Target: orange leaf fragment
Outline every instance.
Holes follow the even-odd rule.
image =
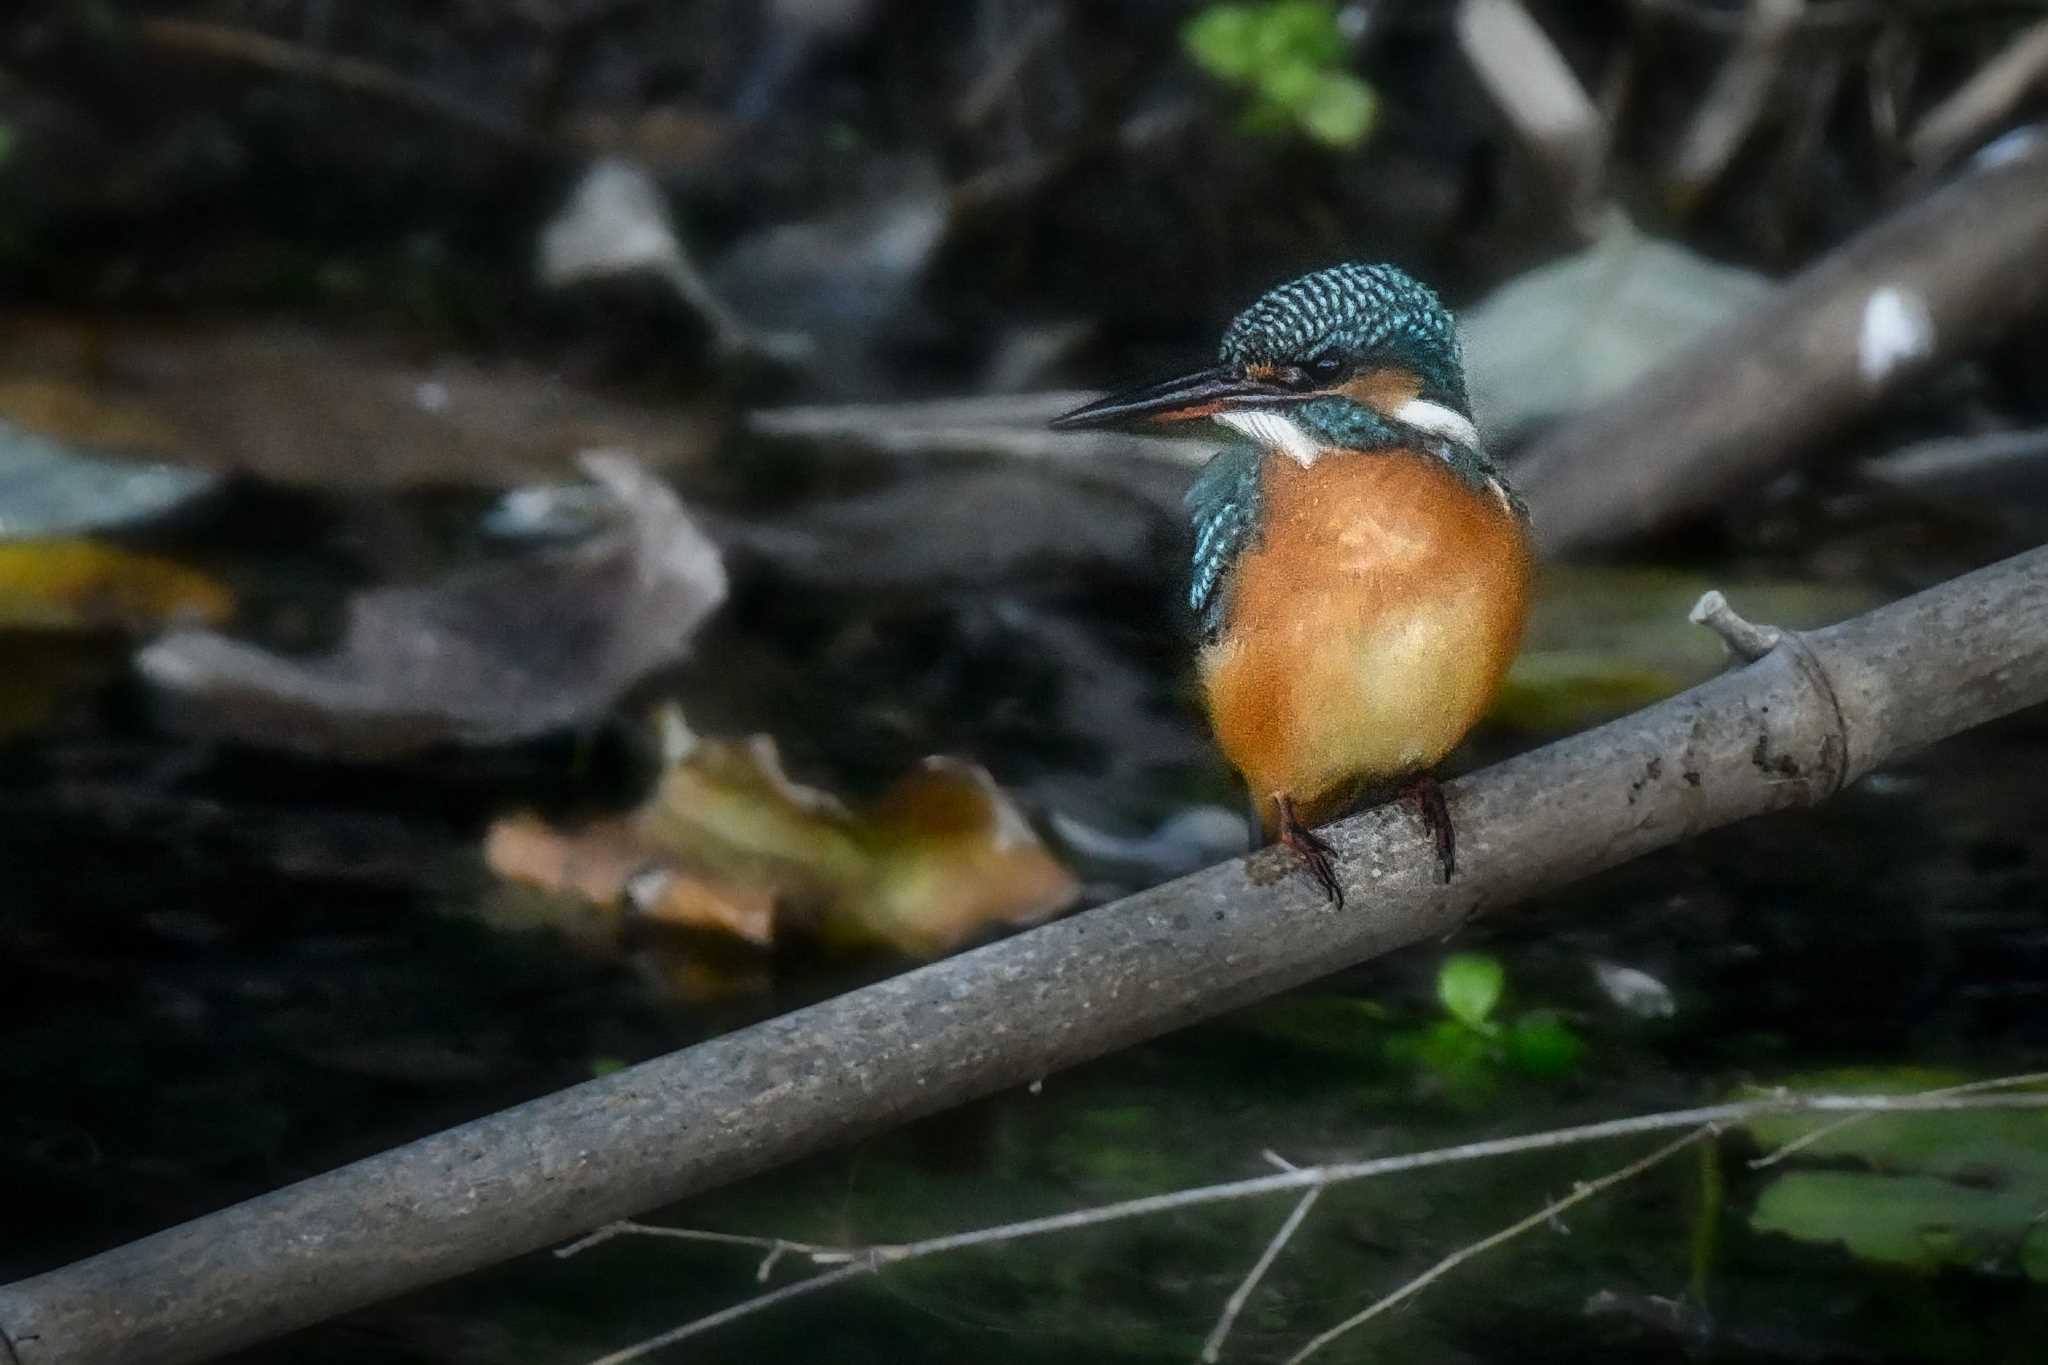
[[[870,805],[858,809],[787,777],[772,739],[762,734],[744,740],[694,739],[638,811],[567,834],[525,815],[495,823],[485,853],[494,872],[594,904],[631,907],[636,922],[715,933],[762,946],[794,927],[841,947],[881,947],[921,959],[941,955],[995,928],[1035,924],[1073,905],[1081,890],[1075,876],[1049,852],[1022,813],[982,767],[954,758],[928,758]]]

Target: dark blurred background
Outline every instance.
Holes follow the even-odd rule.
[[[1862,310],[1862,385],[1834,380],[1824,346],[1778,376],[1804,412],[1704,494],[1586,513],[1557,549],[1509,691],[1455,764],[1472,768],[1675,692],[1722,667],[1723,647],[1684,614],[1712,586],[1757,621],[1829,623],[2039,543],[2048,524],[2048,150],[2048,5],[1957,0],[1358,0],[705,0],[17,0],[0,19],[0,1280],[30,1274],[384,1147],[1243,851],[1242,799],[1192,703],[1180,500],[1202,445],[1047,434],[1043,422],[1088,392],[1206,360],[1229,317],[1270,285],[1336,260],[1392,260],[1435,285],[1462,318],[1480,426],[1541,508],[1554,454],[1666,366],[1673,424],[1728,376],[1687,349],[1765,318],[1843,247],[1898,299]],[[1434,946],[663,1214],[685,1225],[837,1243],[897,1239],[1254,1173],[1267,1146],[1296,1161],[1417,1147],[1723,1098],[1749,1083],[1912,1089],[2037,1069],[2048,1046],[2044,718],[2027,712],[1864,780],[1826,807],[1716,832]],[[1899,1123],[1760,1171],[1744,1162],[1783,1134],[1744,1132],[1456,1275],[1328,1358],[1442,1361],[2034,1361],[2048,1332],[2048,1121],[2018,1112]],[[910,1266],[691,1344],[702,1360],[1189,1360],[1280,1212],[1234,1206]],[[531,1257],[245,1354],[246,1361],[579,1361],[756,1291],[745,1253],[620,1241],[567,1262]],[[1566,1153],[1333,1192],[1247,1309],[1224,1359],[1274,1360],[1404,1278],[1606,1165]],[[1476,1016],[1448,1004],[1472,972],[1499,988]],[[1650,410],[1640,460],[1684,462]]]

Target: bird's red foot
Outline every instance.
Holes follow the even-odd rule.
[[[1410,779],[1402,788],[1402,796],[1415,801],[1424,829],[1432,838],[1443,884],[1451,881],[1456,865],[1456,834],[1441,786],[1431,774],[1421,773]]]
[[[1290,849],[1301,859],[1305,869],[1335,908],[1341,910],[1344,905],[1344,895],[1334,870],[1335,851],[1329,843],[1299,821],[1291,798],[1283,793],[1273,797],[1277,811],[1277,840]]]

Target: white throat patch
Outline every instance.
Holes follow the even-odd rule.
[[[1447,438],[1474,449],[1479,448],[1479,437],[1474,423],[1462,414],[1443,405],[1417,398],[1408,400],[1392,413],[1393,420]]]
[[[1309,433],[1282,410],[1250,408],[1216,414],[1216,419],[1262,447],[1279,451],[1306,468],[1332,449]],[[1449,407],[1422,399],[1409,399],[1391,414],[1392,420],[1478,450],[1479,436],[1473,421]]]
[[[1280,451],[1306,469],[1329,449],[1281,411],[1254,408],[1218,413],[1216,419],[1262,447]]]

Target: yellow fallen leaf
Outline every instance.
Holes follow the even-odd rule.
[[[984,769],[959,760],[934,757],[904,776],[872,805],[859,809],[787,777],[769,736],[741,740],[694,739],[662,775],[648,801],[626,818],[563,834],[528,815],[498,821],[486,842],[487,861],[500,876],[549,889],[584,904],[632,905],[631,924],[714,933],[761,946],[791,928],[838,947],[877,946],[920,958],[942,954],[990,929],[1039,923],[1074,903],[1080,887]],[[610,942],[624,944],[630,936],[623,925],[605,927]]]
[[[870,856],[869,872],[858,893],[836,899],[822,925],[829,938],[879,942],[914,956],[929,957],[946,952],[990,926],[1029,926],[1070,907],[1080,892],[1075,876],[1046,850],[1033,829],[983,768],[959,760],[934,757],[898,781],[868,812],[861,834]]]
[[[88,540],[0,542],[0,628],[84,631],[103,629],[151,630],[173,622],[218,624],[231,613],[234,599],[227,588],[203,573],[167,559]]]
[[[857,821],[845,805],[829,793],[795,782],[786,775],[772,737],[760,735],[740,740],[708,738],[694,740],[687,754],[664,771],[651,798],[631,817],[635,832],[648,847],[676,856],[718,880],[773,887],[784,904],[804,909],[832,896],[837,888],[857,883],[867,869],[867,858],[855,835]]]
[[[937,956],[992,928],[1036,924],[1074,903],[1079,883],[1051,854],[985,769],[956,759],[928,758],[866,809],[853,810],[828,793],[794,782],[785,774],[770,736],[738,740],[699,740],[665,773],[652,799],[633,819],[646,842],[684,866],[701,869],[715,880],[769,889],[783,915],[836,946],[882,946],[916,958]]]

